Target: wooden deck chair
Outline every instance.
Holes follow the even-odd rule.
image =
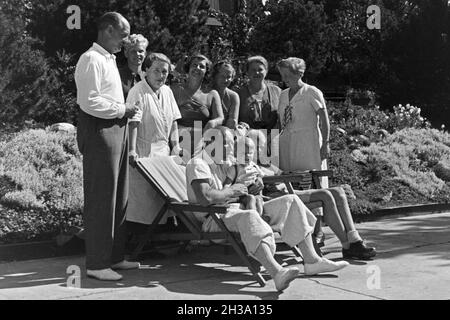
[[[156,241],[161,241],[174,240],[188,243],[192,240],[227,240],[241,259],[249,269],[254,276],[261,287],[265,287],[265,281],[259,272],[259,265],[252,263],[253,259],[246,254],[246,250],[240,239],[239,234],[230,232],[219,216],[226,214],[229,206],[213,206],[205,207],[188,203],[187,198],[187,192],[185,168],[179,165],[170,157],[152,157],[138,160],[137,165],[138,170],[155,189],[165,200],[165,204],[140,240],[131,258],[136,258],[142,251],[145,245],[149,240]],[[169,211],[175,212],[176,216],[188,229],[190,233],[158,233],[154,232],[164,216]],[[210,214],[221,230],[221,232],[203,232],[201,224],[192,212],[197,212]]]
[[[152,158],[146,158],[138,160],[137,165],[138,170],[166,202],[151,225],[148,226],[147,230],[140,240],[138,245],[132,255],[132,259],[137,258],[148,241],[165,241],[174,240],[183,242],[187,244],[192,240],[227,240],[245,264],[256,278],[257,282],[264,287],[265,281],[259,272],[259,264],[253,259],[246,254],[245,248],[240,241],[239,234],[230,232],[219,217],[227,212],[229,206],[213,206],[205,207],[188,203],[187,198],[185,167],[179,165],[170,157],[156,157]],[[180,233],[176,232],[172,233],[156,233],[155,231],[166,214],[171,211],[175,212],[176,216],[188,229],[190,233]],[[292,183],[301,183],[306,187],[308,183],[307,179],[310,177],[309,186],[314,176],[305,173],[301,174],[268,177],[264,179],[266,183],[276,183],[283,182],[287,185],[290,192],[294,193]],[[209,233],[202,232],[202,228],[201,224],[194,215],[193,212],[201,212],[210,214],[219,226],[222,231],[217,233],[207,232]],[[320,202],[305,204],[311,209],[321,206]],[[301,258],[302,256],[297,247],[292,248],[292,250],[296,256]]]

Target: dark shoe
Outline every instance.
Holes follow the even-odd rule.
[[[360,241],[355,243],[351,243],[349,249],[343,249],[342,251],[344,260],[345,259],[368,260],[376,256],[376,249],[373,247],[367,247],[364,241]]]

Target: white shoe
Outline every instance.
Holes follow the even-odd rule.
[[[88,277],[103,281],[119,281],[123,278],[122,276],[111,269],[104,269],[102,270],[87,270],[87,275]]]
[[[293,280],[298,277],[299,273],[299,269],[283,268],[274,278],[275,286],[278,291],[282,291],[286,289]]]
[[[124,260],[124,261],[121,262],[112,266],[111,268],[114,270],[124,270],[139,269],[141,265],[140,264],[139,262],[132,262]]]
[[[325,258],[320,258],[322,259],[318,262],[313,264],[305,264],[304,267],[305,274],[311,276],[311,275],[315,275],[321,273],[325,273],[337,271],[342,269],[348,266],[349,264],[348,262],[344,261],[335,262],[327,259]]]

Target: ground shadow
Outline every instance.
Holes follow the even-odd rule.
[[[388,258],[414,253],[416,255],[421,255],[432,259],[445,260],[449,262],[443,266],[450,266],[450,218],[449,216],[439,215],[431,215],[427,216],[422,216],[410,217],[393,220],[387,220],[384,222],[390,226],[385,229],[378,226],[372,227],[370,223],[362,228],[361,233],[368,239],[377,246],[379,253],[377,257]]]
[[[153,256],[157,258],[145,260],[141,269],[121,272],[125,279],[118,282],[103,282],[88,278],[82,270],[81,279],[80,297],[83,295],[83,290],[110,290],[134,287],[141,288],[148,288],[163,287],[168,291],[174,293],[212,296],[229,295],[250,295],[265,299],[278,299],[279,294],[270,283],[272,279],[265,272],[261,273],[267,282],[266,288],[261,288],[254,277],[244,265],[236,254],[232,253],[226,254],[220,246],[194,248],[192,252],[181,254],[171,252]],[[24,266],[22,261],[20,270],[16,269],[14,263],[9,264],[11,270],[0,270],[0,289],[37,287],[51,285],[58,285],[62,288],[72,287],[73,282],[66,283],[69,276],[66,272],[68,263],[57,260],[38,260],[36,265],[32,260]],[[292,253],[279,253],[276,258],[286,266],[293,266],[300,263],[294,258]],[[84,257],[79,257],[75,263],[72,258],[71,263],[84,264]]]

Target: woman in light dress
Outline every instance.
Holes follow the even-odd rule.
[[[325,100],[321,91],[316,87],[306,84],[302,79],[306,70],[306,64],[303,59],[292,57],[280,61],[277,66],[284,82],[289,88],[281,93],[278,111],[281,132],[279,141],[280,169],[284,172],[306,171],[313,170],[327,170],[327,160],[330,152],[329,141],[330,125]],[[321,225],[319,221],[314,232],[314,237],[319,246],[324,246],[324,234],[321,229]],[[324,177],[320,179],[322,188],[328,188],[328,178]],[[314,214],[318,216],[323,216],[322,209],[315,209]]]
[[[144,80],[140,82],[130,90],[127,101],[132,104],[139,102],[142,111],[130,120],[130,149],[129,154],[131,167],[130,172],[130,181],[129,204],[127,213],[128,221],[145,224],[150,224],[154,219],[164,204],[163,200],[139,173],[134,165],[137,159],[156,156],[169,156],[172,150],[174,155],[179,153],[179,144],[177,120],[182,117],[171,89],[165,84],[171,68],[171,63],[168,57],[160,53],[152,53],[146,57],[142,68],[146,75]]]
[[[327,170],[327,159],[330,153],[329,142],[330,125],[325,100],[321,91],[317,88],[302,81],[306,68],[304,60],[297,58],[289,58],[281,61],[277,65],[283,80],[289,88],[281,93],[278,111],[281,131],[280,138],[280,168],[285,172],[303,171],[312,170]],[[328,183],[324,183],[323,187],[328,187]]]

